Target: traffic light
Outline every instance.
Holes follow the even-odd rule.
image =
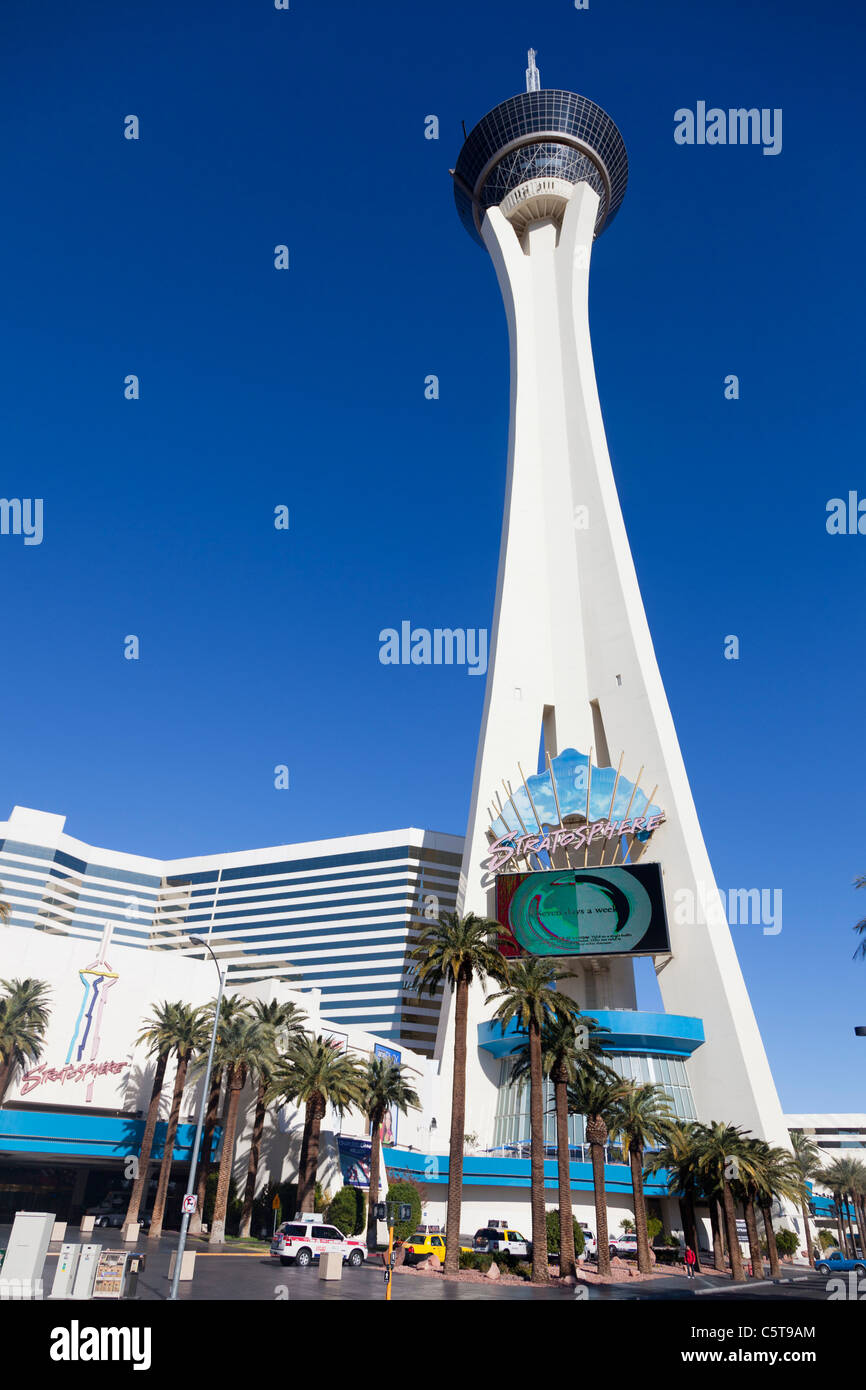
[[[374,1205],[374,1211],[375,1219],[379,1221],[387,1221],[387,1204],[381,1202]]]
[[[410,1204],[400,1204],[399,1211],[399,1220],[403,1222],[411,1221],[412,1209]]]

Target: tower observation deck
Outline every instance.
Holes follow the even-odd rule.
[[[624,141],[614,121],[603,109],[585,97],[565,90],[534,90],[512,97],[496,106],[475,125],[465,141],[453,172],[456,208],[470,235],[482,245],[481,223],[487,208],[498,205],[520,236],[529,222],[551,217],[558,222],[577,183],[587,183],[600,195],[595,236],[612,220],[624,198],[628,174],[628,161]],[[538,80],[532,54],[526,82]]]

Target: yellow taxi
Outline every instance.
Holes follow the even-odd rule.
[[[415,1233],[405,1242],[404,1250],[407,1263],[414,1263],[424,1259],[431,1255],[436,1255],[442,1265],[444,1264],[446,1249],[445,1236],[440,1225],[418,1226]]]

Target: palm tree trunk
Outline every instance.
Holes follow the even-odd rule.
[[[597,1252],[597,1268],[600,1275],[609,1277],[611,1272],[606,1201],[606,1192],[604,1172],[604,1149],[603,1142],[590,1140],[591,1157],[596,1220]],[[591,1126],[602,1122],[598,1116],[587,1117],[587,1130]]]
[[[778,1279],[781,1275],[780,1262],[775,1237],[775,1233],[772,1223],[772,1216],[771,1203],[762,1204],[762,1211],[768,1248],[771,1277]]]
[[[324,1100],[319,1093],[315,1092],[307,1103],[307,1112],[309,1123],[306,1159],[304,1168],[301,1175],[301,1183],[299,1191],[299,1207],[302,1212],[308,1205],[312,1209],[314,1203],[318,1166],[321,1122],[326,1108]]]
[[[311,1122],[311,1111],[309,1105],[306,1105],[298,1163],[298,1168],[296,1188],[296,1217],[300,1218],[303,1211],[301,1200],[304,1187],[304,1176],[306,1172]]]
[[[866,1246],[863,1242],[863,1218],[866,1214],[863,1210],[863,1197],[862,1193],[855,1193],[853,1196],[853,1207],[858,1225],[858,1234],[860,1246],[860,1255],[866,1255]]]
[[[842,1213],[841,1200],[839,1194],[833,1193],[834,1203],[837,1221],[837,1232],[839,1239],[839,1246],[843,1253],[847,1253],[847,1248],[842,1221]]]
[[[713,1264],[716,1271],[721,1273],[725,1272],[725,1261],[723,1244],[721,1214],[719,1204],[715,1197],[711,1197],[709,1202],[713,1244]]]
[[[687,1243],[690,1244],[695,1256],[694,1270],[696,1274],[701,1273],[702,1268],[699,1245],[699,1237],[695,1205],[693,1193],[687,1189],[681,1201],[681,1207],[683,1212]]]
[[[530,1142],[531,1202],[533,1251],[532,1256],[532,1283],[548,1283],[550,1278],[547,1245],[545,1209],[544,1168],[544,1115],[542,1058],[540,1029],[534,1021],[529,1021],[530,1093]]]
[[[732,1280],[736,1282],[743,1282],[745,1278],[739,1242],[736,1227],[736,1216],[732,1192],[728,1181],[723,1176],[722,1183],[723,1207],[728,1243]]]
[[[805,1238],[808,1260],[811,1267],[814,1268],[815,1262],[813,1247],[810,1230],[808,1208],[804,1199],[801,1203],[801,1214],[804,1224]]]
[[[197,1197],[196,1210],[190,1221],[189,1228],[190,1234],[199,1234],[202,1226],[207,1183],[212,1166],[214,1139],[223,1075],[223,1071],[217,1068],[212,1077],[210,1090],[203,1129],[203,1137],[197,1183]]]
[[[6,1092],[11,1081],[14,1068],[14,1055],[10,1054],[8,1058],[3,1059],[0,1063],[0,1105],[2,1105]]]
[[[375,1250],[377,1246],[377,1223],[374,1211],[374,1207],[379,1198],[380,1164],[380,1146],[379,1142],[381,1119],[376,1113],[371,1119],[370,1181],[369,1189],[367,1239],[368,1250]]]
[[[561,1071],[556,1071],[553,1078],[556,1120],[560,1235],[559,1270],[561,1277],[577,1275],[574,1242],[574,1231],[570,1181],[570,1162],[568,1138],[568,1108],[566,1080]]]
[[[134,1182],[126,1215],[123,1224],[123,1229],[138,1222],[142,1197],[146,1194],[149,1176],[150,1158],[158,1115],[159,1106],[168,1058],[168,1053],[158,1055],[155,1074],[141,1145],[138,1157],[138,1176]]]
[[[241,1237],[249,1237],[250,1233],[260,1150],[266,1112],[265,1093],[265,1081],[261,1076],[259,1079],[253,1129],[250,1146],[248,1168],[244,1194],[242,1214],[239,1233]]]
[[[646,1206],[644,1194],[642,1169],[643,1165],[642,1151],[630,1145],[629,1156],[632,1177],[635,1223],[637,1242],[638,1268],[640,1273],[649,1274],[652,1268],[648,1240]]]
[[[159,1238],[162,1233],[165,1205],[169,1184],[174,1144],[189,1061],[188,1055],[178,1059],[171,1107],[165,1140],[150,1228],[148,1234],[149,1238]]]
[[[243,1081],[242,1069],[235,1065],[230,1071],[229,1095],[218,1177],[213,1217],[210,1235],[210,1245],[225,1244],[225,1229],[230,1183],[232,1174],[238,1111]]]
[[[844,1197],[845,1205],[845,1210],[847,1218],[850,1243],[850,1248],[851,1258],[856,1258],[856,1245],[854,1233],[854,1225],[851,1202],[849,1193],[845,1193]]]
[[[743,1203],[744,1213],[746,1223],[753,1277],[758,1278],[763,1278],[764,1274],[763,1258],[761,1252],[755,1210],[754,1194],[750,1191]]]
[[[443,1273],[452,1274],[459,1270],[460,1225],[462,1212],[462,1179],[465,1120],[466,1070],[466,1053],[469,983],[462,970],[458,974],[455,999],[455,1030],[449,1150],[449,1170],[446,1221],[446,1254]]]

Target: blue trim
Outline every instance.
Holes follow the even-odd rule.
[[[111,1117],[41,1112],[34,1110],[0,1111],[0,1153],[17,1153],[44,1156],[88,1156],[120,1160],[140,1150],[145,1121],[132,1117]],[[189,1161],[195,1134],[195,1125],[179,1124],[172,1153],[173,1161]],[[161,1121],[156,1127],[151,1157],[154,1162],[162,1159],[167,1125]],[[217,1143],[222,1130],[217,1126]]]
[[[484,1186],[530,1188],[530,1160],[485,1155],[478,1157],[463,1157],[463,1183],[465,1187]],[[423,1184],[445,1185],[448,1180],[449,1160],[447,1155],[427,1155],[399,1149],[382,1147],[389,1178],[405,1177]],[[603,1167],[606,1192],[614,1194],[632,1194],[632,1185],[629,1165],[607,1164]],[[570,1188],[583,1191],[593,1191],[592,1165],[586,1162],[570,1162]],[[663,1171],[645,1177],[644,1189],[648,1196],[667,1196],[667,1171]],[[547,1159],[544,1165],[544,1187],[553,1190],[558,1189],[558,1168],[556,1160]]]
[[[597,1020],[600,1026],[609,1030],[602,1042],[604,1051],[686,1057],[690,1056],[705,1040],[702,1018],[697,1017],[629,1010],[586,1010],[586,1015]],[[498,1057],[506,1056],[518,1050],[527,1036],[514,1019],[503,1032],[499,1022],[492,1020],[478,1025],[478,1046]]]

